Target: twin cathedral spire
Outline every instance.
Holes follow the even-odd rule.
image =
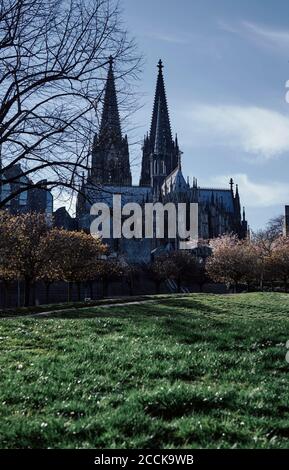
[[[113,65],[113,57],[109,58],[109,67],[104,94],[104,100],[100,127],[99,132],[94,138],[92,150],[91,181],[97,184],[125,185],[130,186],[132,182],[129,159],[129,152],[127,136],[122,136],[114,76]]]
[[[156,177],[162,178],[170,174],[178,165],[179,153],[177,138],[173,141],[172,136],[168,109],[163,74],[162,70],[163,66],[161,59],[158,64],[158,74],[150,132],[149,135],[145,136],[143,146],[142,167],[141,172],[140,185],[143,186],[153,185]]]
[[[181,169],[181,153],[179,149],[177,137],[173,139],[171,129],[163,73],[163,64],[159,60],[158,67],[158,72],[150,131],[144,138],[142,150],[142,160],[140,181],[138,186],[133,186],[129,158],[129,150],[127,136],[123,136],[122,132],[118,106],[113,64],[111,57],[108,62],[108,73],[104,91],[104,100],[101,121],[98,134],[95,136],[91,153],[92,159],[91,168],[87,181],[83,179],[82,191],[77,200],[77,214],[80,227],[88,229],[90,222],[88,214],[93,201],[111,200],[114,194],[126,194],[126,201],[135,202],[155,202],[164,201],[188,203],[193,202],[198,202],[199,228],[199,237],[205,239],[212,238],[221,234],[234,232],[241,237],[245,237],[247,230],[247,223],[244,215],[242,220],[239,194],[237,185],[235,192],[233,180],[230,181],[230,189],[210,188],[201,188],[194,179],[192,188],[184,179]],[[149,250],[148,260],[152,256]],[[133,251],[135,260],[135,249]]]
[[[91,181],[95,184],[129,186],[133,185],[130,168],[127,136],[122,136],[113,68],[113,60],[110,56],[108,74],[104,94],[104,101],[101,122],[99,132],[94,139],[92,150]],[[178,166],[180,155],[177,139],[173,140],[171,130],[163,74],[163,65],[161,59],[158,64],[158,74],[150,132],[144,139],[140,182],[140,186],[152,186],[158,192],[165,178]]]

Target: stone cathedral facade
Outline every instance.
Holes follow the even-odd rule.
[[[96,202],[104,202],[112,208],[112,195],[117,194],[122,195],[122,204],[129,202],[135,202],[142,204],[149,202],[171,202],[198,203],[198,219],[199,237],[203,239],[209,239],[225,233],[235,233],[241,238],[246,236],[247,226],[244,209],[241,217],[241,209],[238,185],[234,188],[234,183],[231,178],[227,188],[205,188],[199,186],[196,177],[191,184],[183,177],[181,162],[181,153],[177,137],[173,139],[172,134],[165,89],[162,61],[158,62],[158,73],[151,124],[149,133],[145,136],[142,149],[142,161],[139,185],[133,185],[130,167],[128,141],[127,136],[122,136],[113,68],[113,62],[111,58],[106,83],[102,117],[99,132],[94,138],[91,155],[91,167],[87,175],[83,180],[81,190],[78,196],[76,210],[77,224],[80,229],[89,230],[92,219],[90,212],[91,205]],[[151,258],[151,253],[157,249],[178,249],[177,241],[164,239],[162,242],[145,239],[116,239],[104,240],[110,245],[112,252],[118,255],[122,255],[133,262],[148,262]]]

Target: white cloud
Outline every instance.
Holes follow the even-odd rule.
[[[223,20],[219,20],[218,23],[219,28],[224,31],[231,34],[237,34],[246,38],[253,41],[259,45],[264,46],[274,47],[274,49],[278,49],[280,52],[288,54],[289,42],[289,29],[277,28],[278,27],[273,28],[266,25],[263,25],[248,21],[243,21],[236,24],[230,24]]]
[[[217,22],[219,29],[220,29],[226,32],[230,33],[235,34],[239,33],[239,27],[228,23],[225,21],[221,19],[220,18]]]
[[[242,204],[249,208],[268,207],[276,205],[285,205],[289,200],[289,188],[288,184],[276,181],[272,181],[264,183],[258,183],[250,179],[247,174],[239,173],[241,174],[229,175],[220,175],[213,177],[208,181],[211,186],[224,187],[224,182],[228,182],[230,177],[233,177],[235,183],[237,183],[239,187]]]
[[[273,46],[277,46],[279,48],[285,48],[288,54],[289,40],[289,30],[279,29],[273,29],[266,26],[262,26],[251,22],[243,21],[242,26],[244,29],[246,31],[256,38],[262,39]]]
[[[153,39],[173,44],[189,44],[192,40],[192,35],[189,33],[177,33],[177,34],[170,32],[171,33],[163,32],[149,31],[144,35],[147,37],[153,38]]]
[[[221,105],[210,105],[203,104],[199,105],[192,105],[191,110],[185,113],[188,120],[188,124],[195,134],[200,143],[208,144],[211,146],[222,145],[240,150],[258,158],[267,159],[271,159],[289,151],[289,117],[276,111],[264,108],[247,106]]]

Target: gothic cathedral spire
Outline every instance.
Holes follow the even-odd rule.
[[[121,140],[121,130],[116,91],[115,85],[115,81],[113,69],[113,59],[111,56],[109,59],[109,66],[106,84],[104,96],[104,101],[101,120],[100,131],[100,137],[105,140],[109,138],[115,140]]]
[[[100,127],[98,135],[95,135],[93,145],[92,154],[91,182],[99,184],[127,185],[131,186],[132,182],[129,159],[129,153],[127,136],[122,136],[115,83],[113,67],[113,58],[109,57],[109,66],[104,95],[104,100]]]
[[[159,153],[159,157],[165,161],[166,175],[167,175],[173,171],[178,165],[178,148],[177,143],[173,141],[172,136],[168,108],[163,73],[163,65],[161,60],[158,61],[158,74],[155,94],[151,126],[149,136],[145,137],[144,141],[140,185],[145,186],[151,184],[151,168],[150,161],[153,154]]]
[[[161,125],[161,131],[163,135],[163,139],[168,143],[172,142],[172,137],[167,103],[165,89],[163,73],[162,70],[163,66],[161,59],[158,63],[158,68],[159,70],[157,80],[153,111],[151,124],[150,135],[151,142],[155,142],[157,135],[157,128],[158,124]]]

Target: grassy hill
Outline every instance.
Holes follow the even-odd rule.
[[[0,320],[1,353],[0,358],[0,447],[67,447],[80,448],[103,447],[173,448],[192,447],[289,447],[289,364],[285,361],[286,349],[285,344],[289,337],[289,294],[253,294],[220,296],[201,294],[163,298],[145,304],[109,307],[94,307],[62,313],[57,312],[49,318],[27,318]]]

